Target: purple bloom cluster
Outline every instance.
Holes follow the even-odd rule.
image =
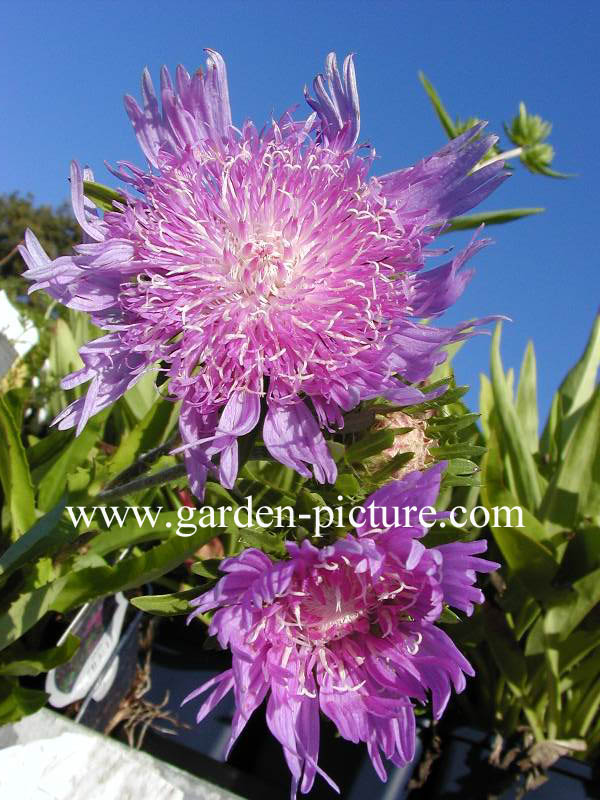
[[[308,541],[287,544],[288,559],[274,563],[263,553],[252,548],[221,563],[224,574],[214,588],[193,601],[197,613],[216,609],[209,630],[232,655],[232,667],[192,693],[185,702],[213,689],[197,714],[200,722],[230,690],[234,690],[236,706],[229,748],[233,745],[252,713],[266,699],[267,726],[282,745],[292,776],[292,797],[310,790],[317,772],[338,788],[318,766],[320,711],[332,720],[343,737],[354,742],[365,742],[378,775],[385,781],[386,774],[382,756],[399,766],[413,758],[415,746],[414,701],[425,703],[430,691],[434,717],[441,717],[453,686],[458,693],[465,687],[465,675],[473,675],[472,667],[437,623],[446,603],[471,615],[474,603],[481,603],[484,595],[474,585],[477,572],[490,572],[500,565],[476,556],[486,549],[486,541],[458,542],[427,549],[419,540],[425,532],[421,527],[363,528],[332,545],[318,550]],[[407,505],[423,508],[436,500],[444,463],[423,473],[415,472],[385,487],[366,501],[381,509],[381,517]]]
[[[288,113],[259,131],[251,121],[238,128],[232,124],[225,65],[219,54],[208,49],[207,69],[191,75],[180,65],[174,81],[163,68],[159,101],[147,70],[142,79],[142,106],[127,96],[126,109],[148,164],[143,168],[122,161],[114,172],[126,185],[114,210],[100,215],[83,193],[83,181],[94,177],[74,163],[71,170],[73,208],[85,238],[72,255],[50,260],[30,231],[21,250],[33,290],[42,289],[68,307],[90,313],[93,322],[108,333],[80,349],[84,367],[63,380],[64,389],[89,382],[88,392],[65,409],[56,420],[60,428],[83,428],[90,416],[109,406],[150,370],[164,371],[172,398],[181,401],[180,430],[192,491],[201,498],[208,471],[215,469],[222,484],[231,488],[238,472],[238,438],[262,425],[262,439],[273,457],[307,477],[333,483],[337,472],[321,430],[343,427],[343,415],[365,399],[383,396],[398,404],[412,404],[423,397],[419,389],[406,385],[424,380],[444,357],[442,346],[470,334],[473,322],[446,329],[421,324],[420,319],[437,317],[459,297],[472,273],[462,265],[486,243],[474,242],[447,264],[424,271],[429,246],[449,218],[470,209],[490,194],[505,177],[502,162],[475,168],[496,138],[481,135],[481,123],[418,164],[378,177],[368,175],[375,153],[359,146],[359,103],[352,57],[347,57],[340,73],[333,54],[327,58],[325,76],[318,76],[306,98],[313,113],[299,122]]]

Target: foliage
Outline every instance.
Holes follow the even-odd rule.
[[[557,178],[569,177],[550,168],[554,158],[554,148],[546,141],[553,126],[539,116],[528,113],[525,105],[522,101],[519,106],[519,112],[509,126],[504,124],[505,133],[516,148],[504,150],[497,144],[485,154],[478,165],[477,169],[501,159],[508,160],[517,157],[530,172]],[[507,209],[457,217],[451,220],[443,232],[447,233],[457,230],[476,228],[482,224],[491,225],[503,224],[543,212],[543,207]],[[420,71],[419,78],[430,100],[441,125],[449,139],[454,139],[482,120],[478,117],[472,116],[464,120],[458,118],[454,121],[443,103],[437,91],[424,74]],[[507,170],[512,168],[506,163]]]
[[[2,277],[18,275],[22,272],[23,263],[15,247],[23,241],[24,232],[27,228],[31,228],[50,257],[55,258],[67,252],[80,241],[79,228],[67,204],[54,209],[47,205],[35,206],[32,195],[23,196],[14,192],[7,195],[0,195],[0,263],[2,267]]]
[[[482,434],[480,440],[488,449],[482,463],[482,488],[473,501],[493,513],[494,507],[522,507],[523,528],[514,516],[510,527],[488,525],[488,533],[504,565],[490,587],[489,600],[471,619],[454,627],[453,635],[469,653],[477,674],[470,687],[470,701],[460,706],[472,715],[473,724],[484,724],[512,743],[517,736],[525,743],[530,731],[534,747],[546,743],[557,756],[581,750],[584,757],[592,758],[600,746],[600,389],[595,381],[600,361],[600,317],[596,319],[586,350],[559,387],[541,437],[538,433],[535,352],[530,342],[523,358],[517,390],[513,392],[511,372],[505,374],[500,357],[500,325],[493,337],[491,359],[491,381],[482,375],[481,396]],[[522,765],[533,768],[529,755]],[[464,529],[463,535],[476,535],[476,531]]]

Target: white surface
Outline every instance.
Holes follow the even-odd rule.
[[[0,727],[0,798],[22,800],[241,800],[238,796],[178,769],[147,754],[133,749],[71,721],[48,709],[43,709],[17,723]]]
[[[0,290],[0,332],[7,341],[11,343],[19,356],[22,357],[39,341],[39,335],[37,329],[34,324],[30,321],[23,322],[18,311],[10,302],[4,290]]]
[[[30,800],[138,800],[145,797],[155,800],[183,800],[183,792],[164,780],[156,769],[151,767],[140,770],[135,760],[126,757],[108,741],[100,744],[82,733],[64,733],[55,738],[33,741],[23,745],[16,745],[0,750],[0,789],[3,797],[18,797]]]

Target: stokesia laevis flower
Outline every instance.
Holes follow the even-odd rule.
[[[334,482],[337,472],[321,430],[343,425],[342,415],[366,399],[381,396],[401,405],[419,401],[422,393],[406,384],[423,381],[443,358],[442,345],[468,335],[472,323],[446,329],[420,324],[419,319],[436,317],[458,298],[472,274],[462,266],[486,241],[473,242],[448,264],[423,272],[427,248],[448,219],[478,204],[505,179],[502,162],[473,169],[497,139],[481,135],[481,123],[414,166],[379,177],[368,177],[375,152],[359,146],[359,102],[352,56],[347,57],[340,74],[333,53],[327,57],[326,74],[314,79],[314,97],[305,92],[312,114],[299,122],[288,113],[259,132],[251,121],[238,128],[232,124],[224,60],[210,49],[206,69],[191,76],[180,65],[174,84],[166,68],[161,72],[161,110],[148,70],[142,80],[143,107],[128,95],[124,102],[148,165],[143,169],[123,161],[113,173],[138,192],[122,189],[123,201],[101,217],[83,192],[83,179],[93,180],[92,172],[71,165],[72,206],[86,237],[71,256],[50,260],[30,231],[21,252],[29,268],[24,276],[64,305],[86,312],[107,334],[80,349],[84,367],[62,380],[65,389],[90,381],[88,391],[57,417],[58,428],[83,428],[90,416],[109,406],[149,370],[166,372],[170,396],[181,401],[180,427],[191,487],[198,497],[217,455],[220,482],[231,488],[238,472],[238,438],[262,425],[262,439],[273,457],[309,478],[311,465],[318,482]]]
[[[354,742],[364,741],[380,779],[386,778],[382,755],[400,767],[413,757],[415,745],[414,701],[424,704],[430,691],[434,718],[441,717],[453,687],[460,693],[473,669],[437,622],[446,603],[470,614],[484,598],[474,584],[477,572],[488,572],[500,566],[476,556],[487,548],[485,541],[449,544],[428,549],[417,539],[425,533],[422,527],[373,529],[369,522],[351,535],[319,550],[308,541],[287,544],[289,559],[273,563],[265,554],[253,548],[222,562],[223,576],[215,587],[192,602],[198,613],[216,609],[209,630],[232,655],[232,667],[188,695],[184,703],[212,689],[196,716],[200,722],[230,690],[234,691],[236,705],[229,748],[233,745],[252,713],[267,698],[267,725],[282,745],[292,776],[292,796],[310,790],[317,772],[337,787],[318,767],[320,711],[332,720],[343,737]],[[393,506],[423,508],[436,498],[443,464],[386,486],[364,504],[374,501],[381,515],[389,510],[393,526]]]

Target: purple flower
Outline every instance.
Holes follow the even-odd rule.
[[[377,178],[368,175],[375,153],[359,145],[359,104],[352,56],[345,59],[341,75],[333,53],[327,57],[326,74],[313,81],[315,98],[304,92],[313,114],[298,122],[288,113],[259,132],[251,121],[238,128],[232,124],[224,60],[209,49],[207,69],[191,76],[180,65],[174,82],[163,68],[159,103],[148,71],[142,75],[142,107],[129,95],[124,102],[148,165],[143,169],[122,161],[113,173],[134,190],[121,189],[122,201],[101,217],[83,192],[83,179],[93,180],[92,172],[71,165],[72,206],[86,238],[71,256],[50,260],[29,230],[22,251],[34,289],[42,289],[68,307],[86,312],[107,334],[81,349],[83,368],[63,380],[65,389],[90,381],[88,391],[57,417],[59,428],[83,428],[90,416],[110,405],[150,370],[165,372],[171,397],[182,402],[180,427],[192,491],[201,497],[207,472],[218,467],[220,482],[231,488],[238,472],[238,438],[262,425],[263,442],[276,459],[307,477],[333,483],[337,471],[321,430],[343,426],[343,415],[362,401],[379,395],[401,405],[420,401],[422,392],[406,384],[424,380],[444,357],[442,345],[469,335],[474,322],[444,329],[418,322],[439,315],[459,297],[473,272],[462,267],[486,242],[477,240],[444,266],[423,272],[425,257],[437,254],[427,248],[448,219],[478,204],[506,178],[501,162],[474,169],[496,138],[481,135],[481,123],[416,165]]]
[[[337,788],[318,766],[320,711],[333,721],[344,738],[354,742],[364,741],[377,772],[384,781],[386,776],[382,755],[400,767],[414,757],[415,721],[413,702],[425,703],[430,691],[434,717],[439,718],[447,705],[452,685],[459,693],[474,670],[437,623],[446,603],[471,613],[473,602],[482,602],[483,594],[472,586],[476,572],[488,572],[500,566],[472,555],[485,550],[486,542],[456,543],[428,549],[417,539],[425,530],[419,526],[347,537],[319,550],[307,541],[287,544],[289,559],[275,563],[259,550],[250,549],[221,563],[224,575],[214,588],[193,601],[197,613],[216,609],[209,629],[232,654],[232,667],[187,696],[185,703],[212,688],[196,717],[200,722],[230,690],[234,690],[236,706],[229,749],[233,745],[252,713],[267,698],[267,724],[281,744],[292,775],[292,796],[310,790],[317,772]],[[443,464],[390,485],[387,495],[378,494],[367,500],[390,509],[407,499],[420,509],[429,504],[432,486],[439,485]]]

